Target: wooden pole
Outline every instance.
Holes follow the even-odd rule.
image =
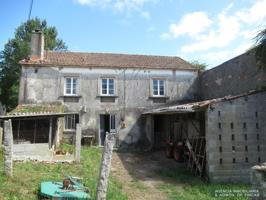
[[[36,131],[37,127],[37,122],[35,118],[35,120],[34,133],[34,138],[33,143],[37,142],[36,141],[36,133],[37,129]]]
[[[81,143],[81,134],[82,136],[81,126],[80,124],[76,124],[76,134],[75,149],[75,159],[76,163],[80,163],[80,159]]]
[[[52,118],[50,118],[49,129],[49,149],[53,148],[52,147]]]
[[[106,196],[108,184],[108,180],[111,164],[112,153],[114,145],[115,139],[115,134],[111,134],[107,133],[106,136],[104,147],[102,155],[102,159],[101,164],[99,178],[97,188],[96,200],[106,200]]]
[[[19,140],[20,130],[20,120],[18,120],[18,124],[17,133],[17,140]]]
[[[3,129],[4,128],[0,127],[0,150],[2,146],[2,140],[3,142],[2,138],[3,140]]]
[[[13,137],[12,126],[11,119],[7,120],[9,121],[4,121],[4,174],[11,177],[13,173]]]

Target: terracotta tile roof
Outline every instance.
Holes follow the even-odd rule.
[[[20,62],[20,64],[27,65],[33,65],[37,64],[40,65],[63,66],[93,67],[122,68],[140,68],[163,69],[167,69],[190,70],[195,70],[195,68],[187,62],[179,57],[161,56],[137,55],[120,54],[106,53],[91,53],[69,52],[64,52],[46,51],[44,55],[44,59],[42,60],[34,58],[35,59],[25,59]]]

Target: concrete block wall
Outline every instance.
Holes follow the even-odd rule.
[[[247,92],[253,90],[261,89],[266,87],[266,70],[260,70],[258,66],[256,65],[256,61],[253,53],[249,52],[229,60],[222,64],[216,67],[206,71],[201,74],[199,78],[200,80],[200,85],[201,97],[203,100],[210,99],[227,96],[228,95],[235,95]]]
[[[224,101],[217,103],[211,104],[206,112],[206,142],[207,164],[207,172],[211,182],[250,182],[250,171],[251,167],[258,163],[266,161],[266,118],[265,114],[266,110],[266,92],[262,92],[228,101]]]

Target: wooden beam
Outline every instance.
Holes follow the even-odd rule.
[[[19,140],[20,126],[20,121],[22,120],[18,120],[17,134],[17,139]]]
[[[53,148],[52,147],[52,118],[50,118],[49,129],[49,149]]]
[[[35,119],[34,133],[34,136],[33,143],[37,142],[36,141],[36,133],[37,129],[36,131],[37,127],[37,120]]]

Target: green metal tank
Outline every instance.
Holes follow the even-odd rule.
[[[91,198],[89,194],[89,190],[81,183],[79,178],[75,177],[67,177],[61,182],[56,182],[50,181],[41,183],[40,193],[39,194],[41,199],[50,199],[63,200],[70,199],[87,200],[91,200]]]

